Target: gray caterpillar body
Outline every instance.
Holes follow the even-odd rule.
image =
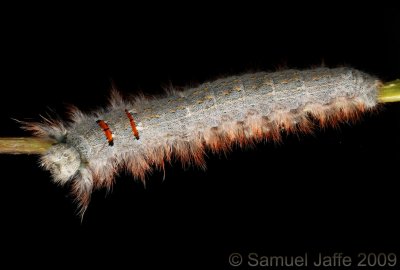
[[[204,167],[203,155],[206,148],[216,151],[226,150],[235,142],[243,144],[251,140],[271,139],[279,141],[282,130],[289,132],[309,132],[312,128],[311,118],[321,125],[334,124],[339,121],[351,120],[361,112],[374,108],[377,104],[378,80],[368,74],[349,68],[317,68],[309,70],[288,70],[271,73],[262,72],[229,77],[206,83],[181,92],[173,91],[166,96],[152,99],[138,98],[131,100],[123,100],[118,93],[113,92],[110,105],[107,109],[90,114],[84,114],[75,108],[72,113],[72,123],[66,124],[53,122],[45,124],[39,123],[30,124],[28,128],[35,131],[37,135],[56,139],[58,143],[40,158],[43,166],[50,171],[55,181],[61,184],[71,181],[83,214],[88,204],[92,188],[111,187],[115,173],[124,168],[130,170],[134,176],[143,179],[152,166],[163,168],[165,162],[174,157],[181,159],[183,163],[191,163]],[[136,137],[133,128],[137,129]]]

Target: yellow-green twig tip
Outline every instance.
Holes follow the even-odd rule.
[[[51,146],[55,142],[50,140],[46,139],[27,137],[12,137],[8,138],[0,138],[0,154],[41,154],[46,152]]]
[[[380,88],[378,98],[379,102],[383,103],[394,102],[399,102],[400,100],[400,79],[399,79],[386,83]]]

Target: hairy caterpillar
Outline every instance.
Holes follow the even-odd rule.
[[[275,141],[280,141],[282,131],[289,132],[310,132],[315,122],[322,126],[333,125],[339,122],[355,119],[361,113],[375,108],[377,104],[378,87],[381,83],[372,76],[351,68],[318,68],[309,70],[288,70],[271,73],[263,72],[233,76],[202,84],[197,87],[181,91],[172,90],[166,96],[151,99],[140,97],[125,101],[116,91],[112,92],[110,105],[106,109],[89,114],[85,114],[75,108],[71,110],[71,123],[66,123],[49,119],[43,123],[27,123],[26,128],[33,131],[36,136],[55,139],[56,143],[41,158],[41,165],[51,172],[54,182],[61,184],[71,182],[82,214],[88,206],[92,189],[104,187],[111,188],[115,173],[126,167],[137,178],[143,180],[152,167],[163,168],[165,161],[169,161],[174,157],[179,159],[185,164],[194,164],[204,168],[204,154],[206,147],[216,152],[227,150],[234,143],[243,144],[264,139]]]

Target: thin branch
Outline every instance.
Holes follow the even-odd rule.
[[[51,140],[41,138],[29,137],[6,137],[4,138],[0,138],[0,154],[41,154],[46,152],[55,142]]]
[[[400,78],[396,80],[392,81],[385,84],[380,88],[378,99],[381,103],[395,102],[399,102],[400,100]]]

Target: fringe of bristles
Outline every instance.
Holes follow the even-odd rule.
[[[366,107],[362,99],[354,98],[337,98],[330,104],[325,105],[315,104],[309,104],[294,111],[287,112],[277,111],[267,117],[255,111],[249,111],[247,119],[240,121],[233,119],[225,119],[224,124],[218,127],[214,127],[201,133],[190,142],[179,141],[172,145],[166,144],[157,147],[151,148],[143,155],[127,151],[117,155],[102,163],[89,161],[88,165],[80,168],[78,173],[72,179],[72,192],[79,206],[79,214],[83,215],[89,203],[92,190],[104,187],[110,189],[113,183],[115,174],[124,169],[132,173],[135,178],[145,181],[146,174],[151,172],[153,167],[164,170],[165,162],[170,162],[174,159],[180,160],[184,166],[194,165],[204,169],[206,168],[204,157],[208,148],[212,153],[229,152],[233,146],[238,145],[242,147],[264,141],[280,142],[284,133],[312,133],[315,127],[337,126],[341,122],[352,122],[359,119],[364,112],[376,110],[378,106],[372,107]],[[57,120],[49,120],[44,118],[44,123],[25,123],[25,129],[32,131],[36,136],[53,138],[62,143],[68,130],[68,126]],[[116,91],[113,91],[109,110],[119,109],[127,105]],[[86,116],[76,108],[72,107],[70,115],[73,124],[81,122]],[[49,165],[45,154],[41,159],[41,164],[44,168],[49,169]],[[140,97],[131,105],[135,106],[144,102],[144,97]],[[57,181],[61,184],[66,182]]]

